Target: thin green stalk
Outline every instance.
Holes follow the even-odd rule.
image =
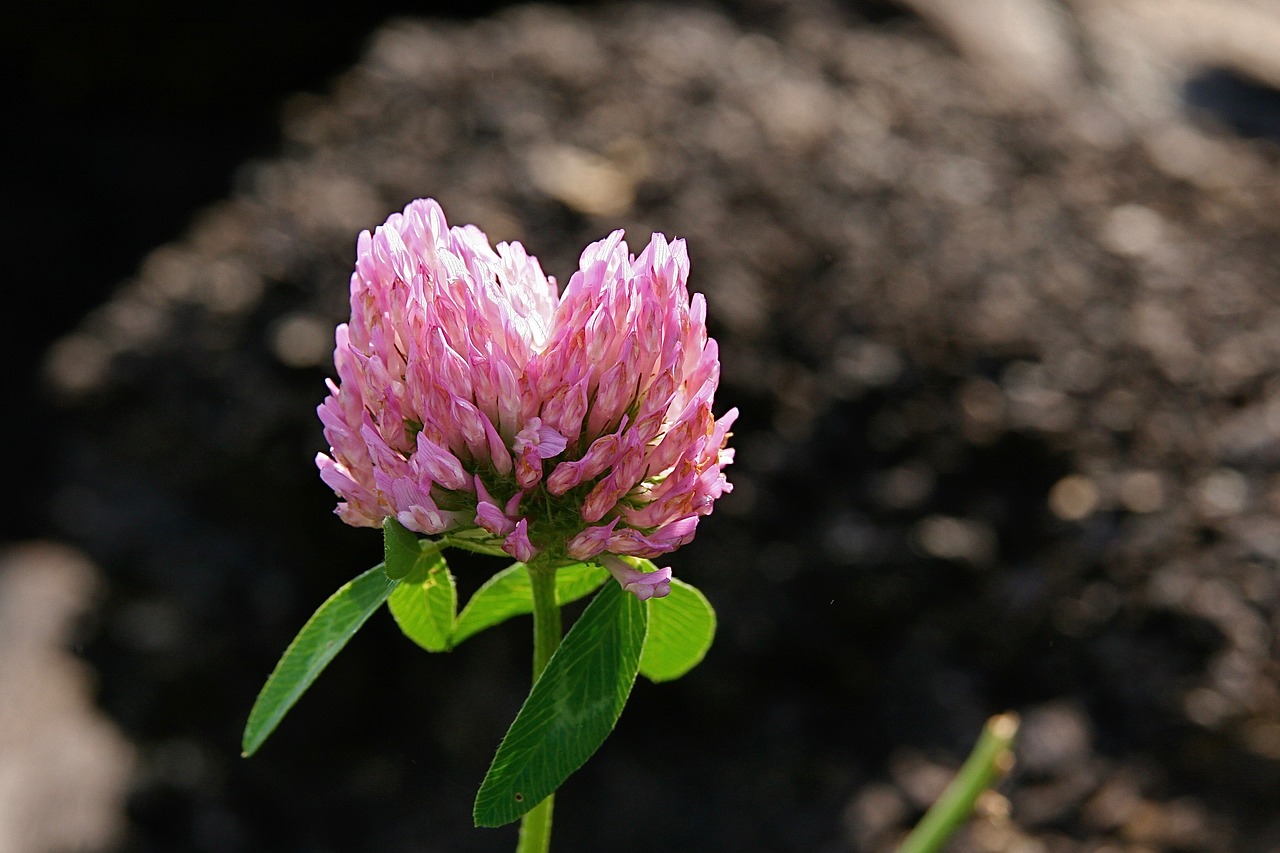
[[[534,642],[533,665],[533,679],[535,683],[560,644],[562,637],[561,613],[556,600],[555,579],[556,567],[542,565],[536,562],[527,565],[532,589]],[[554,800],[553,793],[522,817],[517,853],[545,853],[549,850]]]
[[[899,848],[897,853],[936,853],[972,812],[978,797],[1011,768],[1013,760],[1011,748],[1019,726],[1017,714],[1006,713],[989,718],[976,745],[955,778]]]

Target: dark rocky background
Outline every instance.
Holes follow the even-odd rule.
[[[911,2],[471,8],[373,27],[400,8],[260,10],[233,6],[219,24],[140,4],[109,26],[55,6],[9,33],[27,125],[5,209],[19,292],[20,416],[5,419],[15,488],[4,536],[69,542],[93,560],[50,546],[14,550],[0,569],[0,627],[27,625],[12,613],[60,613],[25,629],[64,669],[59,693],[31,667],[0,666],[1,711],[28,725],[1,727],[0,772],[23,779],[28,819],[18,850],[509,850],[515,833],[469,828],[470,798],[526,687],[528,626],[515,621],[445,656],[426,656],[375,617],[252,761],[237,758],[238,731],[262,679],[307,614],[337,586],[379,558],[377,535],[342,527],[312,467],[333,324],[343,317],[355,236],[420,194],[439,197],[451,218],[524,243],[563,281],[584,244],[621,223],[638,244],[654,229],[685,236],[724,356],[721,408],[741,407],[733,492],[672,564],[717,604],[721,635],[704,665],[675,685],[639,685],[615,736],[559,797],[558,850],[886,850],[937,793],[989,714],[1012,708],[1025,719],[1018,767],[955,850],[1273,850],[1279,848],[1280,334],[1277,103],[1280,10],[1265,2]],[[62,735],[91,731],[114,776],[47,760]],[[51,833],[61,814],[92,814],[78,837]],[[464,588],[493,566],[458,561]]]

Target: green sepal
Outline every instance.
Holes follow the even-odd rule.
[[[451,645],[455,647],[470,636],[515,616],[532,612],[532,590],[526,566],[522,563],[516,563],[494,575],[480,587],[468,602],[456,622]],[[558,568],[556,572],[556,603],[562,606],[585,596],[597,589],[609,575],[603,567],[585,563],[578,563]]]
[[[474,553],[491,556],[504,557],[509,556],[502,549],[500,540],[484,531],[477,528],[445,535],[440,538],[439,543],[442,547],[454,547]]]
[[[517,820],[553,792],[597,750],[615,726],[634,683],[645,638],[648,612],[645,605],[615,583],[605,584],[568,633],[533,688],[503,740],[479,790],[473,811],[476,826],[499,827]]]
[[[355,633],[386,600],[399,582],[387,577],[383,564],[379,564],[341,587],[313,614],[283,654],[258,696],[251,710],[242,738],[242,755],[247,757],[255,753],[292,707]]]

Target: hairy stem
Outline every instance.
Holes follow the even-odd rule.
[[[533,660],[533,680],[535,684],[562,640],[562,629],[560,609],[556,600],[555,579],[556,570],[554,566],[542,565],[535,560],[528,568],[532,588],[534,645]],[[553,793],[522,817],[517,853],[545,853],[549,850],[554,798]]]

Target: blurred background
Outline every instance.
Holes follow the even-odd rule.
[[[639,684],[613,738],[560,793],[557,850],[889,851],[958,767],[987,715],[1013,709],[1024,718],[1016,770],[953,845],[956,851],[1280,851],[1280,151],[1280,4],[1272,0],[738,0],[721,3],[224,3],[216,10],[139,0],[107,6],[67,0],[4,12],[9,164],[0,203],[17,311],[10,329],[18,364],[2,433],[13,500],[0,525],[0,851],[493,851],[513,849],[515,831],[470,828],[473,792],[527,689],[528,625],[518,619],[445,655],[426,656],[375,615],[253,760],[238,758],[239,733],[258,688],[293,634],[333,589],[380,559],[380,537],[341,525],[313,466],[334,324],[343,319],[356,235],[420,195],[439,198],[453,223],[476,222],[496,240],[519,239],[563,282],[587,243],[622,225],[636,246],[654,230],[685,237],[725,368],[716,411],[739,406],[733,491],[670,563],[718,607],[721,633],[704,664],[673,685]],[[496,566],[459,559],[459,585],[472,591]]]

